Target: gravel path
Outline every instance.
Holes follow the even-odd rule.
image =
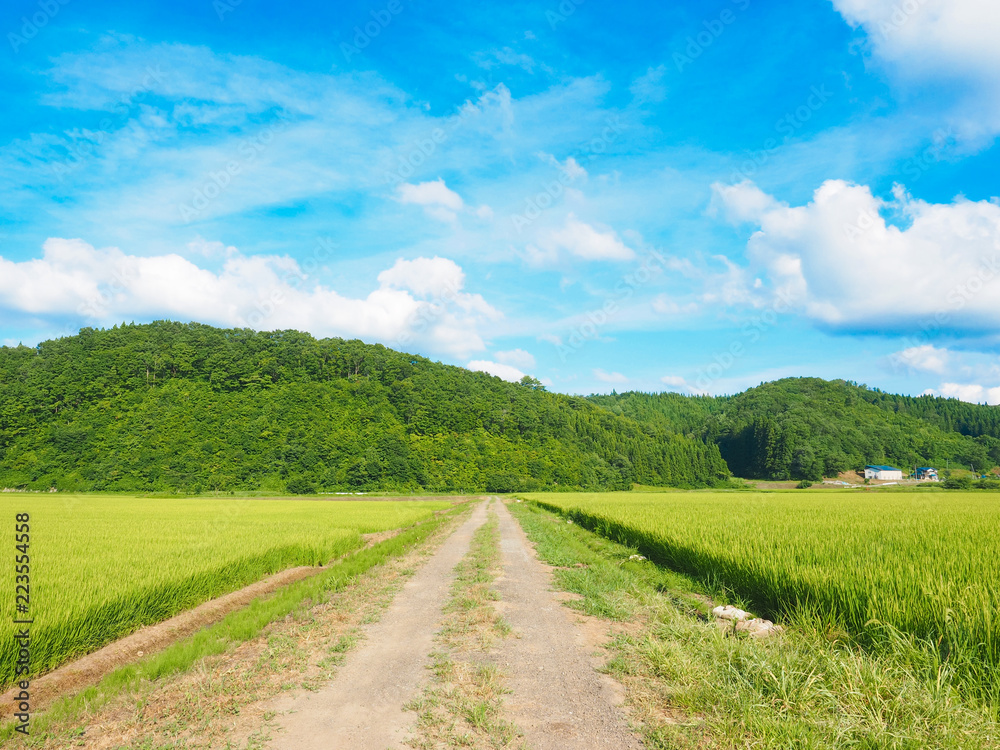
[[[277,722],[280,728],[269,747],[278,750],[384,750],[388,747],[400,747],[414,714],[405,712],[402,707],[418,694],[419,687],[425,681],[434,643],[433,638],[442,618],[442,606],[447,601],[455,567],[467,552],[473,533],[486,519],[486,503],[481,503],[470,517],[405,585],[378,622],[367,628],[364,642],[350,652],[331,683],[315,692],[298,693],[276,701],[272,709],[282,715]]]
[[[505,716],[522,730],[528,746],[533,750],[638,750],[644,746],[631,731],[620,707],[622,700],[621,687],[611,678],[596,671],[597,661],[590,655],[581,630],[573,623],[571,611],[562,605],[552,590],[551,573],[537,558],[522,529],[502,503],[496,503],[500,526],[503,573],[495,582],[502,599],[501,612],[518,637],[506,640],[498,655],[499,665],[508,676],[507,686],[512,692],[505,701]]]

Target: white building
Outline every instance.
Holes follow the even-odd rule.
[[[890,466],[866,465],[864,475],[866,479],[893,480],[902,480],[902,471]]]

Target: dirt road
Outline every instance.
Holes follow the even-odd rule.
[[[536,750],[629,750],[643,747],[631,732],[619,706],[617,683],[595,671],[595,664],[568,610],[562,606],[551,589],[548,570],[538,561],[522,530],[500,501],[490,503],[498,514],[503,571],[495,584],[501,600],[497,605],[515,633],[495,646],[488,659],[500,667],[511,691],[504,703],[505,718],[521,730],[526,747]],[[408,582],[379,621],[368,627],[364,642],[346,658],[333,681],[318,691],[292,694],[275,703],[278,728],[269,747],[275,750],[381,750],[404,747],[417,716],[403,709],[428,682],[435,633],[439,629],[457,563],[464,557],[474,532],[487,519],[487,503],[483,503]]]
[[[642,744],[629,730],[618,706],[621,702],[621,688],[613,679],[594,670],[597,665],[589,654],[581,632],[573,623],[570,610],[560,604],[551,590],[550,573],[539,562],[523,531],[502,503],[497,503],[500,525],[503,574],[497,581],[504,616],[519,637],[508,641],[500,656],[500,665],[509,675],[508,687],[513,691],[507,700],[507,717],[521,729],[531,750],[600,750],[604,749],[629,750],[641,748]]]
[[[368,628],[364,642],[348,656],[333,682],[318,691],[289,696],[274,705],[272,710],[286,714],[279,722],[281,729],[270,746],[275,750],[383,750],[389,747],[401,747],[413,718],[403,708],[416,694],[427,673],[433,640],[453,578],[453,571],[468,549],[473,533],[486,519],[485,503],[481,503],[469,518],[406,584],[379,621]]]

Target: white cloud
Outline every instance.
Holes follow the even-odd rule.
[[[833,0],[834,6],[851,25],[864,27],[874,51],[880,58],[923,71],[944,67],[948,71],[993,76],[1000,63],[1000,49],[995,42],[1000,35],[1000,5],[980,0],[913,0],[907,3],[896,0]]]
[[[536,365],[536,361],[534,356],[521,348],[507,351],[499,351],[495,353],[495,357],[499,362],[528,370],[533,369]]]
[[[519,53],[509,47],[504,47],[500,49],[492,49],[487,52],[476,55],[478,64],[485,69],[491,70],[499,65],[507,65],[519,67],[528,73],[533,74],[536,63],[532,57],[526,54]]]
[[[692,395],[708,395],[707,391],[698,388],[688,383],[684,377],[675,375],[665,375],[659,379],[663,383],[671,390],[677,391],[681,393]]]
[[[527,259],[531,262],[539,265],[557,260],[560,251],[565,251],[578,258],[595,261],[600,260],[621,261],[630,260],[635,257],[635,252],[621,241],[613,230],[601,231],[586,223],[579,220],[573,213],[568,213],[563,227],[543,232],[538,239],[538,247],[530,244],[527,248]]]
[[[941,85],[950,91],[958,90],[966,95],[953,120],[964,137],[988,136],[1000,129],[1000,87],[996,73],[1000,65],[1000,4],[980,0],[833,0],[834,6],[852,26],[864,28],[873,56],[887,66],[901,83],[921,85],[929,81]],[[955,80],[964,85],[954,86]]]
[[[509,365],[488,360],[473,360],[468,363],[466,368],[475,371],[481,371],[511,382],[517,382],[526,375],[515,367]]]
[[[778,206],[774,198],[765,193],[751,181],[747,180],[737,184],[727,185],[719,183],[712,184],[713,196],[709,211],[709,215],[716,215],[721,208],[727,220],[733,223],[752,221]]]
[[[910,347],[891,355],[891,360],[898,365],[915,370],[943,374],[949,359],[949,351],[945,349],[940,349],[929,344]]]
[[[883,332],[904,332],[927,326],[972,331],[1000,332],[1000,205],[992,201],[969,201],[960,197],[948,204],[932,204],[910,198],[899,185],[894,190],[894,201],[886,202],[872,195],[870,188],[830,179],[817,189],[809,205],[792,207],[759,193],[753,184],[744,184],[734,191],[718,184],[712,187],[720,203],[735,216],[759,225],[747,245],[752,270],[762,269],[783,301],[829,327],[847,330],[877,330]],[[883,211],[897,215],[905,228],[886,223]]]
[[[219,272],[205,269],[176,253],[147,257],[129,255],[116,248],[97,249],[80,239],[51,238],[44,243],[42,257],[19,262],[0,257],[0,309],[46,317],[71,317],[83,325],[107,325],[124,320],[173,319],[268,330],[294,328],[322,336],[358,337],[401,348],[413,341],[437,352],[460,356],[485,349],[479,327],[502,317],[481,295],[464,292],[465,275],[455,262],[441,257],[400,260],[378,276],[379,286],[362,298],[346,297],[313,281],[294,259],[282,256],[246,256],[230,251]]]
[[[654,311],[662,315],[677,315],[692,314],[698,311],[698,307],[697,303],[693,302],[681,304],[670,298],[670,296],[664,293],[659,295],[653,300],[652,305]]]
[[[391,268],[381,272],[377,280],[386,286],[412,290],[419,295],[439,297],[455,293],[464,287],[465,275],[461,268],[452,260],[435,256],[434,258],[419,258],[412,260],[398,259]]]
[[[628,382],[628,377],[619,372],[613,372],[609,373],[601,369],[594,369],[593,372],[594,377],[603,382],[608,383],[614,383],[619,384]]]
[[[992,405],[1000,405],[1000,387],[987,387],[977,384],[962,384],[945,382],[941,384],[939,390],[928,389],[925,394],[942,396],[948,398],[953,398],[972,403],[986,403]]]
[[[237,249],[233,246],[227,246],[223,243],[219,241],[213,241],[209,242],[200,236],[198,236],[192,241],[186,244],[189,253],[203,256],[207,258],[213,258],[228,257],[238,253]]]
[[[666,71],[665,64],[660,66],[648,68],[645,74],[636,78],[629,87],[636,103],[658,103],[665,99],[667,91],[662,81]]]
[[[575,158],[571,156],[566,158],[563,162],[559,162],[554,155],[544,152],[539,152],[537,155],[545,162],[565,173],[565,176],[568,181],[574,181],[587,178],[588,174],[585,168],[580,165]]]
[[[399,202],[406,204],[415,204],[423,206],[426,212],[434,218],[445,221],[453,221],[456,217],[456,213],[464,209],[464,201],[458,194],[447,187],[443,179],[415,184],[404,183],[398,186]]]

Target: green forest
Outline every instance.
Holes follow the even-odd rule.
[[[820,479],[872,464],[889,464],[905,470],[918,466],[970,468],[982,473],[1000,463],[1000,408],[929,396],[912,397],[893,395],[847,381],[827,381],[816,378],[789,378],[764,384],[732,397],[689,397],[674,393],[650,394],[633,392],[591,397],[591,401],[620,416],[716,445],[735,476],[757,479]]]
[[[45,342],[36,347],[0,347],[0,487],[35,490],[204,492],[469,491],[507,492],[552,489],[626,489],[634,485],[698,487],[725,485],[731,475],[751,479],[818,479],[872,464],[952,466],[984,471],[1000,463],[1000,408],[926,396],[897,396],[849,382],[796,377],[763,384],[738,395],[717,397],[629,392],[583,398],[551,393],[532,377],[516,383],[355,340],[317,339],[299,331],[259,332],[162,321],[146,325],[125,324],[108,330],[82,329],[78,335]]]
[[[547,489],[622,489],[637,484],[690,487],[711,486],[727,481],[730,473],[716,446],[658,424],[621,417],[587,400],[548,392],[530,377],[519,384],[358,341],[316,338],[294,331],[224,330],[194,323],[157,322],[149,325],[123,325],[107,330],[82,329],[78,335],[45,342],[36,347],[0,347],[0,487],[46,490],[206,492],[249,491],[305,493],[349,490],[504,491]]]

